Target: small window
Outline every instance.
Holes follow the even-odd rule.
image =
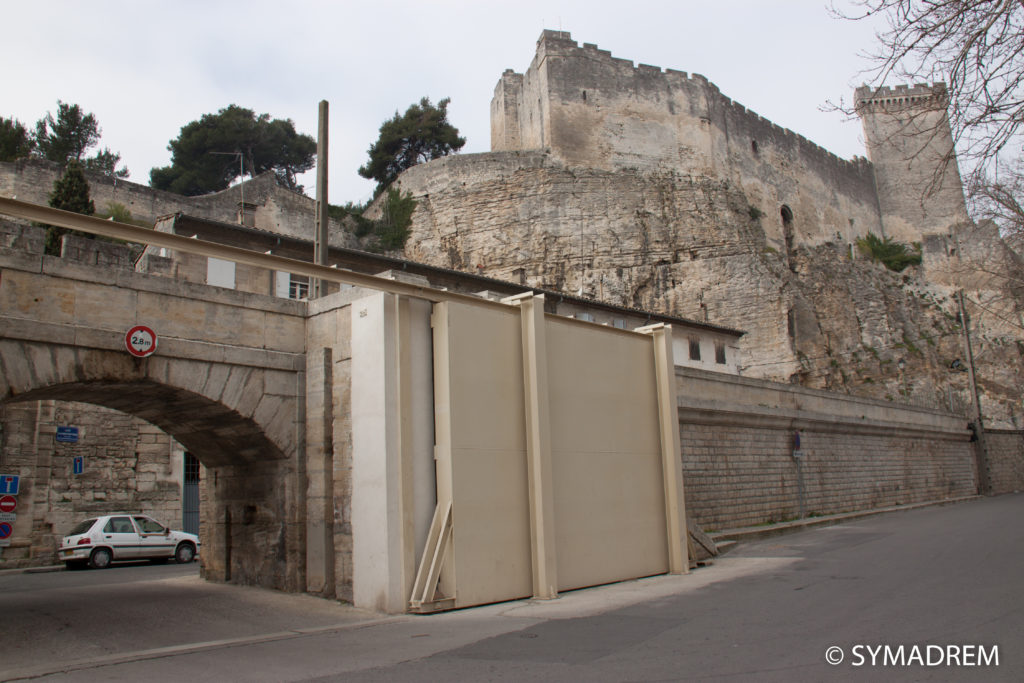
[[[613,319],[613,327],[620,329],[625,329],[625,323],[624,319],[618,318]]]
[[[720,342],[715,342],[715,358],[716,364],[726,364],[726,348],[724,343]]]
[[[690,360],[699,361],[701,360],[700,343],[700,339],[696,337],[689,337],[689,356]]]
[[[289,298],[299,300],[304,300],[309,298],[309,285],[308,278],[302,279],[298,279],[297,276],[292,276],[289,285]]]
[[[756,140],[752,140],[751,143],[751,148],[754,155],[758,155],[759,153],[759,148],[758,144]]]

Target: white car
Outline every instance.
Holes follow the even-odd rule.
[[[76,525],[62,540],[58,549],[58,558],[70,568],[86,565],[93,568],[106,568],[114,561],[146,559],[153,561],[166,561],[173,557],[177,563],[189,563],[197,557],[200,545],[198,537],[194,534],[170,530],[146,515],[121,513],[87,519]]]

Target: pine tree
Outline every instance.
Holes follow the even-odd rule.
[[[424,97],[419,103],[411,105],[403,116],[397,113],[381,125],[379,138],[368,150],[369,159],[366,165],[358,169],[360,176],[378,181],[374,196],[380,194],[403,171],[417,164],[433,160],[458,151],[466,142],[465,138],[459,136],[459,130],[447,121],[447,109],[450,99],[445,97],[434,107],[428,98]]]
[[[89,186],[80,163],[72,160],[68,164],[63,174],[54,184],[53,190],[49,197],[49,205],[54,208],[92,216],[95,212],[95,206],[90,196]],[[45,241],[45,254],[60,256],[61,235],[70,233],[93,239],[93,235],[54,226],[48,226]]]

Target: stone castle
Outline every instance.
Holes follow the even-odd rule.
[[[966,378],[948,367],[963,356],[954,292],[968,289],[979,354],[988,413],[1010,422],[1020,413],[1019,301],[1003,274],[1018,261],[992,226],[974,226],[969,219],[956,162],[942,163],[952,146],[943,84],[856,90],[856,105],[864,126],[868,157],[844,160],[795,133],[773,124],[725,96],[703,76],[621,60],[591,44],[578,45],[567,32],[543,31],[532,64],[521,74],[508,69],[498,80],[491,106],[491,153],[450,156],[408,170],[397,182],[419,201],[405,253],[409,258],[743,329],[744,373],[841,391],[945,407],[963,402]],[[870,233],[921,247],[924,264],[898,275],[861,255],[855,244]],[[977,264],[983,261],[997,276],[977,277]]]
[[[533,60],[523,74],[508,70],[499,78],[491,105],[491,153],[453,155],[409,169],[396,182],[418,202],[403,256],[411,260],[602,301],[746,330],[741,343],[743,374],[928,406],[962,409],[967,397],[967,375],[949,368],[964,358],[955,291],[966,289],[986,414],[1010,427],[1020,414],[1020,298],[1005,276],[1020,260],[991,226],[975,226],[969,219],[956,163],[941,163],[952,144],[942,84],[856,90],[855,103],[865,129],[867,158],[842,159],[799,135],[774,124],[725,96],[704,76],[621,60],[591,44],[578,45],[566,31],[543,31]],[[128,182],[91,178],[97,208],[116,201],[147,222],[177,211],[301,238],[312,234],[313,200],[276,186],[269,174],[207,197],[179,197]],[[43,203],[56,171],[40,161],[0,164],[0,193]],[[896,274],[860,254],[855,243],[870,234],[921,246],[923,265]],[[359,247],[360,242],[343,225],[331,221],[331,245]]]

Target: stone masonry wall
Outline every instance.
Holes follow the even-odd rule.
[[[161,216],[178,213],[231,223],[238,223],[240,200],[244,197],[247,213],[244,223],[263,230],[308,239],[314,236],[315,204],[312,198],[279,186],[271,171],[224,190],[206,195],[189,197],[154,189],[147,186],[120,179],[115,180],[97,173],[87,172],[90,192],[98,213],[103,213],[111,202],[124,205],[131,213],[133,219],[151,225]],[[47,206],[55,182],[61,175],[60,165],[40,159],[21,159],[14,162],[0,162],[0,195]],[[332,219],[329,224],[329,241],[332,246],[356,246],[359,242],[350,231]]]
[[[677,369],[683,475],[688,510],[703,528],[719,530],[799,518],[802,488],[804,516],[811,516],[975,495],[977,487],[974,453],[964,419],[955,416],[746,378],[718,375],[690,369]],[[797,431],[803,456],[799,462],[792,456]]]
[[[1016,430],[986,430],[985,434],[988,453],[988,465],[994,494],[1000,494],[1024,491],[1024,431]]]
[[[21,475],[18,515],[11,546],[0,555],[0,567],[28,566],[57,563],[55,549],[60,537],[76,523],[90,516],[120,511],[145,513],[174,528],[182,528],[182,508],[183,448],[159,428],[124,413],[81,403],[48,400],[0,405],[0,426],[2,433],[0,448],[0,470]],[[80,432],[77,443],[56,442],[57,426],[76,426]],[[72,464],[76,456],[84,457],[84,472],[78,476],[73,473]]]
[[[793,430],[782,428],[734,427],[685,424],[681,427],[685,487],[689,509],[703,528],[719,530],[795,519],[800,516],[799,492],[802,467],[805,517],[959,497],[977,493],[970,455],[961,442],[934,442],[926,437],[913,438],[896,436],[839,434],[816,430],[800,430],[805,459],[799,464],[792,456]]]
[[[705,76],[630,62],[586,42],[581,48],[566,32],[544,31],[539,39],[536,56],[523,76],[507,70],[499,81],[492,104],[492,150],[497,151],[546,149],[569,166],[603,170],[630,169],[643,173],[668,171],[731,181],[745,190],[750,206],[776,219],[783,204],[791,209],[797,243],[816,244],[837,238],[850,242],[870,231],[881,233],[872,167],[862,158],[844,161],[803,137],[770,122],[722,94]],[[776,249],[786,244],[780,220],[767,234]]]
[[[924,234],[945,234],[952,226],[969,221],[960,177],[955,156],[951,158],[954,147],[946,110],[948,101],[944,84],[938,83],[933,86],[924,84],[873,89],[866,86],[858,88],[855,93],[856,109],[862,121],[869,158],[873,166],[885,235],[907,243],[922,241]]]

